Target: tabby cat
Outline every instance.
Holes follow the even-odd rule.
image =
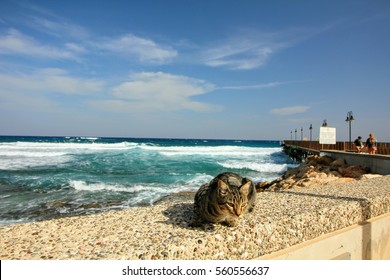
[[[194,203],[194,214],[191,226],[197,227],[208,223],[224,223],[229,226],[237,226],[238,218],[241,216],[247,211],[251,212],[254,209],[256,197],[256,191],[254,185],[251,180],[242,177],[236,173],[228,172],[220,174],[208,183],[205,184],[200,187],[195,196]]]

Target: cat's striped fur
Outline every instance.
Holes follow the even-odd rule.
[[[254,185],[251,180],[242,177],[236,173],[228,172],[220,174],[208,183],[202,185],[195,195],[194,206],[194,214],[191,226],[201,226],[202,224],[213,223],[224,223],[229,226],[237,226],[238,218],[248,211],[252,211],[255,205],[256,195],[256,191]]]

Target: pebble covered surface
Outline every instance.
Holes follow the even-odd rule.
[[[255,210],[241,218],[237,227],[232,228],[220,225],[192,228],[188,226],[192,216],[193,202],[193,194],[180,195],[178,199],[165,199],[154,206],[90,215],[57,219],[39,222],[0,227],[0,256],[1,260],[12,259],[67,259],[94,259],[118,260],[145,259],[153,260],[172,259],[200,260],[251,259],[274,252],[385,213],[390,212],[390,175],[374,178],[348,183],[278,191],[269,191],[258,193]]]

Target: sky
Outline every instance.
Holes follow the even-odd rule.
[[[263,0],[163,0],[112,0],[55,1],[45,0],[0,1],[0,135],[85,136],[118,137],[280,140],[295,138],[295,128],[298,138],[309,138],[309,125],[313,126],[312,139],[317,139],[324,119],[330,127],[335,127],[337,141],[348,141],[350,124],[352,141],[359,135],[366,139],[373,132],[381,143],[390,141],[390,0],[267,1]],[[345,122],[348,112],[353,112],[354,122]]]

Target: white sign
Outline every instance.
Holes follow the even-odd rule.
[[[336,128],[328,127],[320,127],[320,131],[319,142],[321,144],[336,144]]]

